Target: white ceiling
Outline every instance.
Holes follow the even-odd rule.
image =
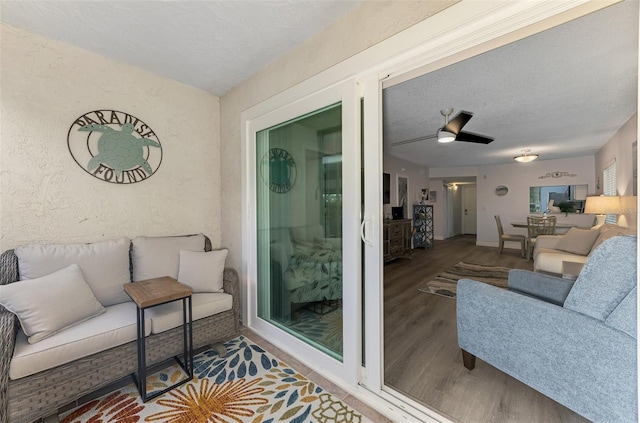
[[[385,89],[383,103],[385,153],[429,167],[475,166],[513,162],[512,158],[526,148],[540,154],[540,160],[594,155],[637,110],[638,35],[638,0],[627,1],[492,51]],[[439,144],[433,139],[392,147],[392,143],[432,135],[445,123],[440,110],[447,107],[454,108],[453,118],[461,109],[475,113],[463,130],[493,137],[495,141],[488,145],[459,142]]]
[[[365,0],[274,0],[156,1],[136,0],[114,1],[78,0],[40,0],[30,1],[0,0],[0,20],[14,26],[88,50],[221,96],[230,89],[255,74],[359,5]]]
[[[540,155],[541,160],[594,154],[637,109],[638,0],[627,1],[517,42],[389,88],[383,92],[385,152],[428,167],[470,166],[507,163],[525,147]],[[148,1],[42,0],[26,1],[0,0],[0,21],[92,51],[219,95],[250,77],[360,4],[364,0],[286,0]],[[463,130],[495,137],[493,144],[483,145],[459,142],[439,144],[433,139],[389,148],[390,143],[432,135],[444,124],[439,110],[446,107],[470,111],[476,114]]]

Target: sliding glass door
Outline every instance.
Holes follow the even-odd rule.
[[[342,204],[342,104],[339,102],[260,131],[256,135],[257,243],[260,251],[257,259],[258,299],[257,316],[341,361],[343,354],[343,305]]]
[[[359,369],[361,316],[353,311],[361,309],[359,216],[360,180],[359,104],[355,91],[355,83],[349,82],[328,89],[312,96],[270,111],[258,112],[255,118],[248,118],[248,157],[251,193],[248,221],[253,223],[247,245],[253,246],[250,257],[248,326],[255,328],[267,339],[299,357],[303,357],[341,378],[356,382]]]

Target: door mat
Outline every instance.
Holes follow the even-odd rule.
[[[419,291],[443,296],[452,298],[456,297],[457,280],[461,279],[470,279],[486,283],[495,286],[503,288],[507,288],[508,274],[510,268],[467,263],[461,261],[421,287]]]

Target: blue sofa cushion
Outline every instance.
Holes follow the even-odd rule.
[[[635,237],[625,236],[617,236],[602,243],[592,254],[568,295],[564,304],[565,308],[584,314],[599,320],[604,321],[637,284],[636,253],[637,241]],[[617,316],[614,321],[626,321],[627,317]]]
[[[636,339],[637,339],[637,287],[634,287],[613,311],[606,320],[605,324],[621,331]]]

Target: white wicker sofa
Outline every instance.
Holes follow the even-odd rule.
[[[141,237],[84,244],[35,244],[6,251],[0,257],[0,302],[13,309],[16,315],[0,304],[0,337],[2,345],[0,360],[0,423],[29,422],[54,414],[62,407],[77,403],[84,396],[129,376],[137,370],[136,308],[121,288],[124,283],[168,275],[184,282],[193,289],[193,347],[197,349],[232,338],[239,333],[239,281],[235,270],[223,267],[227,250],[212,251],[209,239],[203,234],[173,237]],[[148,309],[147,314],[146,348],[148,365],[162,362],[182,353],[182,313],[180,301]],[[62,318],[61,328],[46,326],[52,325],[50,316],[33,326],[24,310],[15,307],[23,286],[46,287],[26,293],[37,304],[37,297],[48,297],[61,314],[88,310],[87,315],[69,325]],[[47,284],[59,283],[59,292],[45,293]],[[70,285],[72,292],[63,292]],[[44,276],[37,276],[38,272],[46,272]],[[42,309],[52,308],[45,304]]]

